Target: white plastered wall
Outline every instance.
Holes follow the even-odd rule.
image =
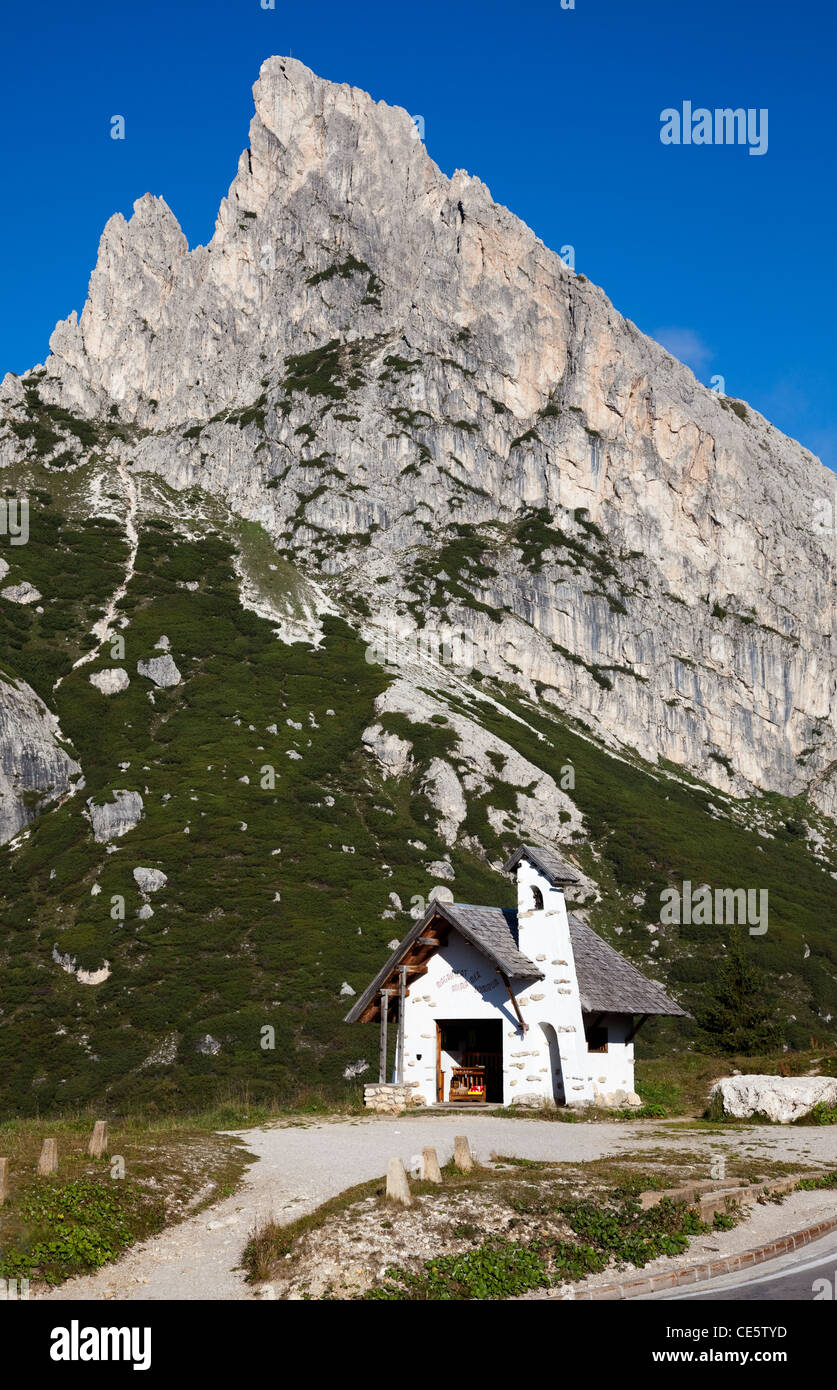
[[[597,1097],[594,1078],[603,1072],[590,1070],[564,896],[532,865],[524,860],[517,870],[519,949],[537,965],[543,980],[510,982],[527,1030],[522,1030],[502,979],[489,959],[455,932],[428,962],[427,974],[413,981],[405,1010],[404,1081],[415,1083],[426,1104],[436,1103],[436,1023],[440,1020],[497,1020],[501,1021],[504,1104],[525,1100],[574,1105],[590,1103]],[[534,887],[543,895],[543,908],[535,907]],[[442,1055],[443,1069],[449,1071],[454,1059]]]
[[[607,1028],[608,1038],[608,1049],[607,1053],[587,1052],[587,1075],[597,1102],[605,1104],[619,1105],[634,1093],[634,1043],[626,1040],[633,1021],[631,1015],[619,1014],[606,1014],[598,1022],[598,1026]]]

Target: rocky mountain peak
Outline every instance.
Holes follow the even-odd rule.
[[[831,478],[813,456],[740,401],[718,395],[614,309],[602,291],[572,270],[468,173],[446,177],[429,158],[410,114],[344,84],[323,81],[295,59],[275,57],[261,66],[249,139],[209,244],[191,250],[165,200],[147,195],[105,227],[84,313],[57,326],[36,389],[40,400],[95,420],[119,420],[133,432],[119,446],[135,472],[157,474],[176,489],[199,488],[259,525],[301,565],[370,609],[369,622],[408,625],[438,621],[440,596],[427,569],[426,548],[434,541],[459,566],[444,594],[445,618],[470,632],[489,671],[591,722],[599,733],[692,768],[724,789],[771,788],[811,795],[822,809],[835,811],[834,557],[812,523]],[[3,390],[9,411],[23,410],[34,385],[9,380]],[[473,551],[462,559],[463,526]]]

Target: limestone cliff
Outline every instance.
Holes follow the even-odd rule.
[[[105,227],[84,311],[55,327],[46,364],[23,382],[39,401],[93,421],[119,421],[131,470],[158,475],[173,487],[219,494],[239,515],[256,521],[340,602],[354,603],[368,630],[451,624],[473,636],[481,668],[582,719],[607,741],[680,764],[727,791],[771,790],[809,796],[826,814],[837,815],[834,541],[816,533],[817,503],[829,493],[830,474],[806,451],[741,402],[718,396],[614,309],[602,291],[572,271],[472,176],[445,177],[428,156],[409,115],[350,87],[323,82],[294,59],[270,58],[261,68],[249,141],[208,245],[191,249],[163,199],[141,197],[128,223],[118,214]],[[20,381],[5,379],[1,413],[13,419],[26,408]],[[20,440],[0,438],[0,465],[21,457]]]
[[[57,722],[37,695],[25,682],[0,679],[0,845],[9,840],[34,819],[37,812],[71,789],[71,779],[79,773],[78,766],[60,745]]]

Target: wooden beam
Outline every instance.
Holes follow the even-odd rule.
[[[403,1084],[404,1076],[404,1037],[405,1015],[406,977],[407,969],[403,965],[400,969],[398,1036],[397,1069],[396,1078],[399,1084]]]
[[[387,1041],[389,993],[388,989],[381,989],[380,1025],[379,1083],[383,1085],[386,1081]]]
[[[651,1016],[647,1014],[642,1014],[634,1024],[626,1036],[625,1043],[632,1041],[636,1034],[648,1019]]]
[[[525,1033],[528,1031],[528,1026],[523,1019],[517,1002],[512,990],[510,982],[508,978],[504,972],[498,968],[497,972],[500,976],[505,986],[522,1031]]]

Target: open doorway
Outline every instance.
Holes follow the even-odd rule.
[[[454,1068],[476,1066],[485,1067],[486,1103],[503,1104],[502,1022],[498,1020],[438,1020],[436,1025],[437,1039],[437,1101],[441,1103],[449,1099],[450,1077]]]

